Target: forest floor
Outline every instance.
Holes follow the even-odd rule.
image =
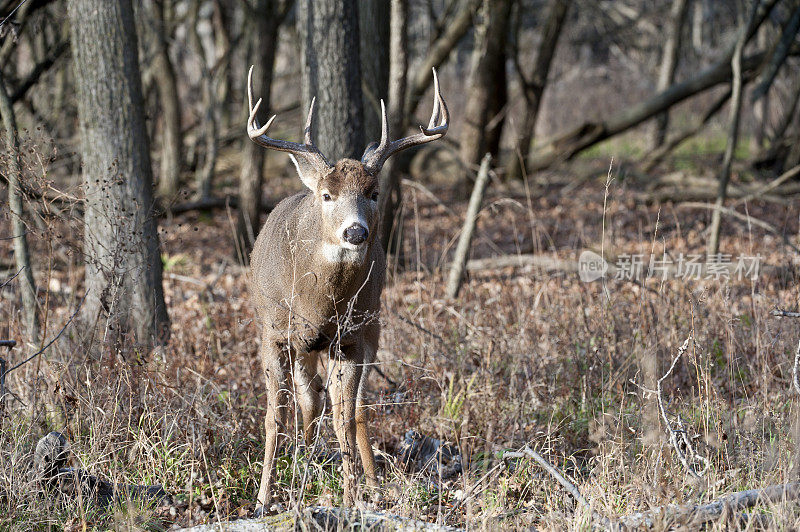
[[[707,502],[731,492],[797,480],[798,394],[792,389],[792,370],[800,333],[797,322],[770,314],[777,307],[798,310],[797,254],[775,234],[745,220],[724,217],[721,263],[758,258],[760,270],[750,275],[684,274],[646,277],[650,259],[678,264],[704,252],[711,211],[640,201],[648,184],[615,168],[606,187],[606,160],[597,161],[593,177],[573,186],[573,175],[553,174],[526,185],[493,183],[485,200],[471,254],[473,258],[532,253],[576,262],[585,249],[600,254],[621,269],[604,281],[583,282],[575,272],[509,267],[471,271],[457,300],[444,296],[444,278],[467,204],[434,187],[438,201],[417,187],[405,187],[404,267],[391,266],[383,299],[381,347],[376,358],[383,376],[372,371],[366,395],[372,407],[372,441],[382,457],[383,499],[371,505],[388,513],[472,529],[516,529],[534,525],[541,530],[587,529],[591,518],[534,462],[523,461],[501,468],[502,454],[529,445],[570,477],[600,515],[617,516],[670,504]],[[0,530],[165,529],[250,515],[261,472],[265,388],[257,355],[258,329],[247,294],[247,270],[238,264],[230,230],[236,213],[219,210],[212,213],[188,213],[161,221],[165,296],[171,319],[171,342],[163,352],[115,351],[97,336],[89,346],[72,325],[49,350],[9,375],[0,434]],[[74,464],[118,484],[161,484],[175,499],[169,508],[125,503],[103,511],[83,501],[42,497],[28,473],[36,440],[53,429],[69,438]],[[30,233],[48,339],[60,330],[82,296],[81,231],[67,209]],[[342,495],[338,467],[303,457],[296,447],[286,447],[278,463],[277,499],[284,505],[338,505]],[[405,433],[410,430],[454,443],[463,457],[463,474],[446,479],[425,471],[405,471],[396,458]],[[797,244],[797,201],[754,200],[735,207],[743,214],[768,223]],[[688,337],[694,338],[663,385],[663,403],[672,424],[682,423],[695,450],[687,469],[678,459],[659,414],[655,388]],[[13,339],[24,338],[13,281],[1,291],[0,335]],[[758,509],[785,530],[800,527],[799,506],[784,503]],[[12,365],[37,349],[21,344],[3,355]],[[269,193],[281,198],[296,182],[287,180]],[[329,418],[322,439],[336,449]],[[3,257],[11,257],[11,242],[0,241]],[[625,267],[643,261],[642,275]]]

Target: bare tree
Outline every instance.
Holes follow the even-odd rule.
[[[741,26],[731,61],[732,76],[731,87],[731,98],[727,142],[719,178],[719,186],[717,198],[715,205],[717,208],[713,211],[709,239],[707,243],[707,256],[711,257],[719,252],[719,241],[721,230],[721,211],[727,196],[727,189],[731,173],[731,167],[739,135],[739,127],[741,115],[741,107],[743,80],[742,67],[743,51],[754,23],[760,0],[755,0],[751,9],[749,17]]]
[[[203,115],[201,120],[205,147],[195,173],[196,190],[195,197],[199,200],[207,199],[211,195],[212,183],[218,156],[218,149],[219,123],[217,94],[214,88],[215,76],[213,69],[214,60],[210,53],[203,44],[199,27],[203,16],[202,9],[204,0],[196,0],[193,4],[192,19],[190,23],[189,37],[199,57],[201,76],[202,105]]]
[[[473,52],[470,77],[466,87],[467,97],[461,136],[461,158],[469,166],[477,165],[483,155],[488,152],[497,157],[500,133],[502,129],[503,118],[499,116],[507,100],[506,84],[506,45],[511,4],[511,0],[501,0],[491,1],[485,0],[481,8],[481,21],[476,27],[475,45]]]
[[[255,0],[254,5],[248,4],[255,23],[252,38],[252,62],[257,65],[255,87],[262,98],[266,109],[270,107],[273,73],[279,28],[292,2],[286,1],[279,5],[271,0]],[[245,141],[243,151],[238,193],[239,201],[239,215],[237,227],[237,239],[242,245],[241,249],[250,250],[260,227],[261,195],[264,178],[264,164],[265,152],[253,143]]]
[[[152,77],[158,91],[161,129],[160,172],[158,179],[158,194],[166,199],[174,196],[179,189],[182,155],[181,112],[175,70],[169,56],[167,40],[168,30],[167,26],[168,22],[165,11],[165,0],[150,0],[145,6],[149,24],[143,25],[150,29],[150,38],[153,48],[153,59],[151,67]]]
[[[0,112],[6,134],[9,167],[7,173],[9,201],[9,208],[11,216],[12,236],[14,248],[14,257],[17,270],[21,272],[20,280],[23,314],[25,325],[30,341],[34,343],[39,342],[39,325],[36,309],[36,291],[27,238],[27,227],[23,220],[23,200],[21,186],[22,169],[20,164],[19,141],[17,134],[17,126],[12,104],[7,93],[3,74],[0,69]]]
[[[304,109],[308,109],[312,98],[316,98],[315,110],[318,117],[315,140],[323,153],[333,161],[344,157],[359,158],[364,147],[364,129],[359,51],[359,25],[357,0],[299,0],[297,14],[297,21],[302,53],[302,84]]]
[[[553,137],[535,148],[528,161],[530,170],[541,170],[561,161],[568,160],[584,150],[600,142],[630,129],[677,104],[684,100],[732,79],[732,60],[735,47],[729,47],[717,62],[688,79],[677,83],[645,100],[634,105],[620,110],[605,118],[597,121],[588,121],[573,127],[564,133]],[[756,14],[747,32],[747,39],[752,38],[756,29],[762,24],[779,0],[766,0],[757,4]],[[752,79],[767,56],[767,52],[761,51],[742,58],[742,71],[743,79]]]
[[[389,71],[389,86],[388,111],[390,131],[403,131],[405,122],[404,109],[408,69],[408,38],[407,31],[409,6],[407,0],[391,0]],[[387,253],[398,259],[401,246],[401,224],[395,224],[395,217],[402,198],[400,183],[400,174],[394,159],[389,159],[384,166],[381,187],[380,205],[381,219],[381,241]]]
[[[415,111],[421,99],[432,83],[432,68],[439,68],[448,58],[453,50],[472,27],[475,13],[481,4],[482,0],[464,0],[458,10],[449,18],[446,12],[439,26],[446,28],[431,45],[424,60],[414,76],[409,80],[404,113],[405,119],[404,126],[408,126],[408,121]]]
[[[661,92],[673,84],[678,64],[681,47],[681,37],[688,10],[689,0],[673,0],[670,12],[670,20],[663,49],[661,65],[656,89]],[[669,118],[668,110],[656,116],[651,133],[651,149],[655,149],[661,146],[666,138]]]
[[[133,10],[130,0],[69,0],[68,7],[80,124],[84,188],[85,192],[84,239],[87,296],[84,305],[84,315],[92,324],[104,313],[110,330],[115,337],[131,331],[138,342],[146,344],[166,340],[168,333],[168,318],[163,296],[161,260],[153,210],[152,177],[144,117]]]
[[[542,34],[533,69],[530,75],[526,75],[520,63],[518,45],[513,55],[517,72],[521,82],[524,107],[520,133],[516,143],[517,153],[512,154],[507,167],[507,177],[512,178],[518,178],[522,176],[522,165],[528,158],[532,141],[534,137],[537,119],[550,68],[571,0],[551,0],[546,21],[542,30]],[[521,17],[517,15],[518,25]]]
[[[376,139],[380,137],[381,119],[380,99],[387,100],[388,96],[390,61],[390,1],[359,0],[358,4],[360,43],[360,59],[362,79],[362,89],[364,109],[364,130],[366,139]]]

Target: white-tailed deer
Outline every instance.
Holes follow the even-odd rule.
[[[311,449],[324,399],[324,383],[317,370],[321,354],[327,364],[327,380],[331,398],[334,429],[341,449],[345,506],[354,504],[357,478],[354,453],[358,449],[369,487],[377,486],[375,462],[367,427],[367,409],[362,400],[362,389],[378,347],[380,328],[378,316],[385,272],[385,255],[376,234],[380,215],[378,207],[379,183],[377,176],[385,161],[397,151],[442,138],[449,128],[449,114],[434,71],[434,105],[428,127],[411,136],[390,142],[385,107],[382,100],[382,133],[380,143],[370,143],[360,161],[344,158],[332,166],[314,145],[312,131],[314,100],[310,106],[302,144],[269,138],[266,133],[276,116],[261,127],[255,118],[262,100],[252,103],[252,66],[248,75],[249,118],[246,126],[251,140],[264,147],[288,152],[307,191],[282,200],[269,216],[256,241],[251,256],[251,291],[262,330],[260,352],[269,397],[265,422],[266,439],[263,471],[255,509],[259,514],[270,504],[274,461],[280,433],[285,434],[292,387],[301,414],[306,445]]]

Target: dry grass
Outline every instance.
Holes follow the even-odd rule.
[[[611,517],[666,504],[706,501],[729,492],[797,479],[798,400],[790,387],[798,323],[770,316],[773,307],[797,307],[797,279],[763,275],[754,282],[713,280],[582,283],[574,274],[516,269],[472,273],[457,302],[444,298],[443,269],[461,220],[413,189],[408,189],[405,229],[406,270],[394,272],[383,297],[381,369],[396,386],[372,372],[368,396],[374,406],[372,443],[389,457],[384,469],[385,511],[470,528],[587,529],[588,517],[538,467],[525,461],[491,472],[502,453],[528,443],[573,479],[598,512]],[[235,264],[228,213],[188,214],[162,224],[166,298],[172,320],[172,341],[164,353],[119,352],[95,339],[90,347],[74,327],[46,353],[10,375],[0,438],[0,530],[158,529],[235,517],[251,511],[260,472],[265,391],[256,355],[257,329],[246,294],[246,270]],[[472,257],[531,250],[574,260],[583,249],[603,249],[610,258],[625,253],[702,253],[708,214],[636,204],[628,184],[612,182],[605,214],[603,181],[592,181],[566,195],[553,189],[515,190],[497,185],[480,218]],[[173,508],[156,509],[133,505],[98,511],[87,504],[44,497],[29,479],[28,470],[36,440],[50,430],[66,432],[78,466],[121,484],[160,484],[177,498]],[[47,302],[48,337],[69,317],[81,294],[80,227],[67,209],[31,231],[41,303]],[[279,460],[278,496],[284,504],[336,504],[342,500],[337,466],[307,459],[295,447]],[[467,458],[466,474],[448,482],[401,470],[393,458],[404,433],[411,429],[456,443]],[[681,416],[699,453],[712,464],[701,482],[686,473],[670,447],[651,391],[688,335],[696,339],[663,386],[670,416]],[[769,265],[791,265],[794,259],[778,239],[730,220],[721,247],[733,255],[760,253]],[[23,339],[14,283],[2,290],[0,337]],[[756,203],[748,212],[796,236],[796,209]],[[793,503],[763,509],[783,530],[800,526],[800,513]],[[22,345],[4,357],[16,362],[35,348]],[[335,447],[328,419],[322,437]],[[447,203],[461,216],[465,204]],[[7,258],[11,242],[0,241]],[[309,480],[299,489],[307,467]]]

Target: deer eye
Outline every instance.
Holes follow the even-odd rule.
[[[373,201],[377,201],[379,196],[379,193],[376,191],[374,191],[371,195],[371,200]]]
[[[322,196],[323,201],[328,202],[332,200],[331,196],[327,193],[323,193]]]

